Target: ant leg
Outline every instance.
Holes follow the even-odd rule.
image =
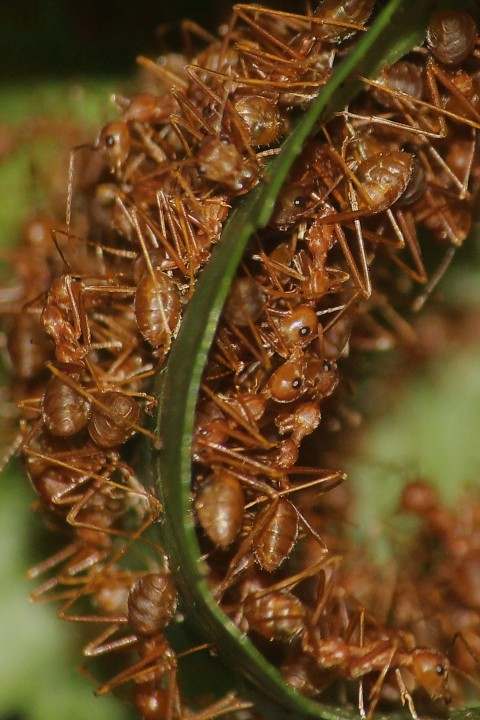
[[[87,644],[83,649],[83,654],[88,658],[98,657],[99,656],[112,651],[126,648],[131,646],[138,641],[137,635],[131,635],[119,638],[110,642],[106,642],[110,637],[122,627],[119,623],[114,623]]]
[[[391,667],[393,659],[397,651],[397,641],[394,641],[393,643],[387,659],[382,669],[378,678],[369,694],[370,706],[369,704],[368,715],[369,720],[372,718],[376,707],[380,699],[381,691],[387,674]],[[408,696],[413,705],[410,694]],[[415,714],[414,720],[418,720]]]
[[[204,710],[200,711],[188,716],[188,720],[215,720],[213,719],[219,717],[238,711],[251,709],[253,707],[252,703],[242,701],[236,698],[233,693],[229,693],[225,697],[214,703]]]
[[[408,704],[407,705],[413,720],[419,720],[414,704],[413,699],[406,687],[399,668],[395,669],[395,673],[400,693],[402,705]]]
[[[412,310],[415,312],[419,312],[445,273],[453,259],[457,249],[456,245],[452,245],[447,250],[444,257],[439,266],[431,277],[427,285],[424,289],[421,294],[416,297],[412,304]]]
[[[99,687],[95,692],[96,696],[109,692],[122,685],[133,680],[139,683],[152,679],[152,674],[155,680],[162,679],[168,673],[172,673],[176,667],[176,657],[166,640],[161,634],[155,637],[155,638],[143,641],[143,646],[139,647],[141,658],[132,665],[119,673]],[[137,636],[133,636],[137,642],[138,640]]]

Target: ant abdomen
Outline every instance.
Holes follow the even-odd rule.
[[[244,616],[250,628],[268,640],[288,643],[303,632],[305,621],[305,609],[301,601],[294,595],[287,591],[261,591],[257,593],[251,593],[245,599],[243,608]]]
[[[159,573],[152,573],[144,576],[137,581],[130,592],[128,600],[128,622],[136,634],[143,636],[152,636],[164,629],[170,622],[175,614],[177,606],[177,598],[175,589],[171,580],[167,575]]]
[[[474,19],[469,13],[458,10],[443,10],[435,13],[430,20],[427,30],[427,44],[435,58],[446,65],[455,65],[466,59],[472,52],[478,36],[478,29]]]
[[[369,212],[381,212],[389,207],[400,198],[407,188],[413,169],[413,155],[402,151],[392,151],[379,153],[371,156],[360,164],[357,169],[356,174],[369,199],[365,209]]]
[[[178,327],[182,306],[179,292],[176,283],[164,272],[157,268],[153,268],[153,273],[145,272],[139,279],[135,295],[135,315],[139,331],[147,342],[154,348],[162,348],[166,352],[170,345],[172,337]]]
[[[363,25],[367,21],[373,10],[374,4],[374,0],[344,0],[340,2],[337,0],[321,0],[317,8],[314,13],[314,17],[324,20],[325,25],[315,26],[315,34],[320,38],[329,42],[339,43],[354,34],[350,28],[341,26],[341,22]],[[328,20],[332,20],[339,24],[328,24]]]
[[[88,425],[88,431],[93,441],[101,448],[110,448],[124,443],[133,435],[141,414],[140,406],[134,398],[122,393],[114,391],[108,391],[101,393],[95,393],[91,416]]]
[[[384,70],[381,80],[382,84],[394,93],[386,92],[376,88],[373,91],[375,99],[382,105],[389,108],[397,108],[399,99],[403,99],[402,97],[398,98],[397,93],[401,93],[406,96],[405,99],[410,98],[421,99],[424,93],[425,80],[424,79],[424,71],[422,67],[411,62],[401,61]]]
[[[255,523],[256,527],[253,545],[256,559],[262,568],[269,572],[273,572],[288,558],[292,551],[298,536],[298,514],[293,504],[284,498],[280,498],[260,512]]]
[[[136,683],[133,694],[133,704],[143,720],[166,720],[169,716],[169,707],[171,703],[169,691],[159,686],[158,681],[145,681]]]
[[[244,493],[240,482],[233,474],[218,470],[201,482],[195,494],[195,507],[198,519],[204,531],[214,544],[223,549],[227,548],[234,540],[240,531],[242,526],[244,503]]]
[[[278,108],[271,98],[259,96],[247,95],[240,95],[234,99],[234,105],[235,109],[248,129],[252,145],[257,146],[265,146],[277,141],[283,135],[285,127],[285,123]]]
[[[55,376],[47,384],[43,400],[43,420],[48,430],[54,435],[62,437],[69,437],[79,432],[88,422],[91,412],[91,403],[63,381],[61,377]]]
[[[124,122],[155,123],[164,123],[168,121],[172,113],[178,110],[178,103],[171,94],[159,96],[148,93],[140,93],[129,98],[121,98],[126,106],[122,116]],[[119,132],[126,137],[123,129]],[[115,99],[120,100],[120,98]]]

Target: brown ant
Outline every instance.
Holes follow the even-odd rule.
[[[427,46],[438,61],[444,64],[455,65],[465,60],[473,52],[478,36],[478,29],[473,17],[467,12],[455,10],[443,10],[435,13],[430,19],[427,31]]]

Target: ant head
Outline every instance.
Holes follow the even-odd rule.
[[[450,667],[449,659],[440,653],[426,648],[418,648],[413,652],[412,665],[412,670],[418,684],[426,690],[432,699],[442,699],[448,703],[452,700],[448,687],[448,679]]]

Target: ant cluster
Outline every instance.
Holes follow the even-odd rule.
[[[348,356],[351,349],[382,349],[413,334],[405,316],[408,307],[421,308],[469,232],[480,175],[480,47],[475,19],[466,12],[442,11],[432,15],[425,44],[369,81],[357,99],[327,122],[305,146],[280,193],[268,226],[253,237],[234,280],[204,372],[193,440],[192,506],[215,600],[296,690],[309,696],[351,699],[357,688],[360,713],[371,718],[378,704],[406,704],[413,719],[417,717],[413,696],[425,705],[464,699],[461,678],[479,671],[465,603],[445,580],[463,573],[473,596],[478,549],[463,553],[457,549],[456,518],[436,519],[444,511],[433,499],[428,508],[407,507],[423,517],[432,553],[439,538],[444,552],[427,584],[433,612],[442,614],[441,633],[421,637],[394,612],[390,622],[378,619],[344,587],[342,524],[348,508],[342,469],[323,468],[322,432],[347,422]],[[177,671],[185,652],[175,652],[168,632],[181,618],[167,553],[151,534],[168,507],[161,508],[141,459],[140,439],[161,446],[148,427],[157,402],[149,391],[151,378],[162,368],[200,274],[220,236],[232,202],[268,176],[267,161],[375,13],[374,0],[324,1],[308,16],[237,4],[219,39],[193,27],[204,49],[138,61],[149,75],[150,91],[129,98],[116,96],[121,118],[102,128],[95,144],[72,152],[66,227],[42,217],[30,221],[13,261],[23,289],[21,296],[3,307],[9,323],[7,349],[22,418],[17,446],[38,499],[37,508],[66,539],[58,551],[30,571],[31,578],[47,574],[32,598],[61,600],[60,617],[103,627],[84,649],[87,658],[126,649],[137,652],[135,661],[100,687],[99,694],[133,682],[133,704],[145,719],[209,718],[239,710],[250,717],[249,705],[231,693],[209,705],[182,697]],[[458,611],[468,658],[454,658],[455,687],[449,685],[450,662],[444,647]],[[423,227],[441,262],[429,271],[417,232]]]

